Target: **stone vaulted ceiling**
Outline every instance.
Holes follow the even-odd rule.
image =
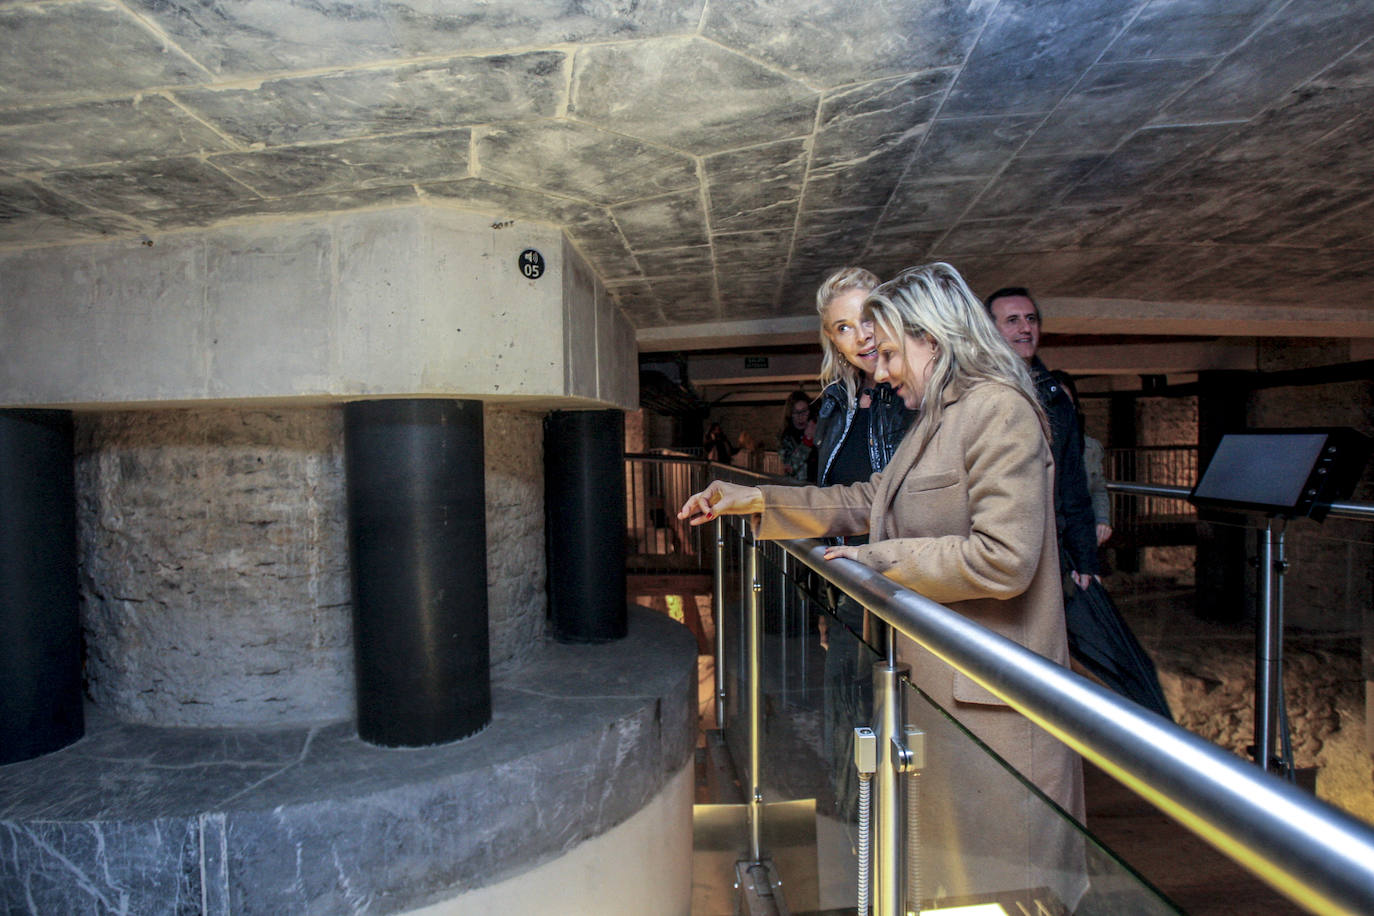
[[[860,262],[881,274],[937,256],[961,266],[979,291],[1014,281],[1063,300],[1168,304],[1170,314],[1244,315],[1243,307],[1364,311],[1374,284],[1374,3],[1333,0],[642,0],[39,0],[0,3],[0,246],[29,246],[158,233],[238,219],[424,201],[561,225],[640,329],[810,315],[815,285],[835,265]]]

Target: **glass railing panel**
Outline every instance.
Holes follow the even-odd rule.
[[[1178,909],[960,723],[919,689],[905,686],[906,720],[922,731],[924,764],[908,783],[908,804],[914,795],[918,838],[907,865],[924,913],[955,907],[992,903],[1006,913],[1141,914],[1174,914]],[[1011,723],[995,725],[1020,742],[1043,748],[1057,741],[1012,711],[990,707],[971,712],[982,720],[1006,717]]]
[[[1266,519],[1255,514],[1204,509],[1195,525],[1136,548],[1114,537],[1104,552],[1108,573],[1104,581],[1119,610],[1155,664],[1176,723],[1245,759],[1254,759],[1257,655],[1261,651],[1259,558],[1266,538]],[[1307,519],[1268,521],[1277,561],[1282,532],[1281,643],[1283,701],[1275,715],[1276,756],[1286,762],[1283,772],[1330,804],[1374,824],[1374,775],[1369,774],[1367,745],[1364,740],[1366,697],[1374,683],[1374,552],[1374,528],[1368,521],[1332,516],[1320,522]]]
[[[762,835],[763,856],[776,866],[792,911],[845,911],[856,906],[860,848],[859,776],[854,764],[853,729],[872,724],[872,669],[881,656],[864,640],[864,611],[774,544],[761,541],[759,563],[763,619],[760,631]],[[915,781],[921,837],[912,873],[919,875],[920,897],[929,908],[971,903],[997,903],[1008,913],[1171,913],[1178,912],[1140,878],[919,691],[906,688],[908,719],[925,733],[925,764]],[[726,607],[728,716],[724,731],[746,798],[749,784],[748,620],[747,540],[736,520],[728,521]],[[748,850],[749,836],[741,821],[740,852]]]

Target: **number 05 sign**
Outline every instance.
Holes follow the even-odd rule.
[[[537,279],[541,277],[545,269],[545,262],[541,254],[536,249],[526,249],[519,254],[518,267],[523,276],[529,279]]]

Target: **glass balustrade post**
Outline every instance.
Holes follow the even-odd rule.
[[[888,628],[886,660],[874,664],[874,716],[879,752],[874,809],[874,916],[901,916],[904,899],[902,856],[903,821],[905,812],[902,797],[901,773],[905,766],[905,711],[900,679],[909,675],[909,667],[896,664],[896,630]]]
[[[904,728],[905,741],[901,747],[899,757],[904,780],[906,821],[903,839],[905,850],[904,896],[905,902],[903,914],[920,914],[921,868],[920,820],[920,788],[921,772],[925,767],[925,733],[914,725],[906,724]]]
[[[716,725],[719,730],[725,727],[725,642],[724,638],[725,602],[724,592],[725,584],[725,523],[723,517],[718,517],[713,525],[714,535],[714,554],[712,604],[713,613],[715,668],[714,672]]]
[[[756,864],[761,863],[762,805],[761,782],[762,705],[761,625],[762,621],[762,584],[759,574],[759,547],[751,532],[747,537],[747,558],[746,579],[749,591],[746,613],[748,624],[749,756],[749,771],[750,791],[749,798],[750,860]]]
[[[777,624],[779,634],[778,675],[778,684],[783,702],[787,700],[790,687],[788,674],[789,652],[793,606],[792,594],[789,585],[789,576],[792,570],[792,557],[782,550],[778,566],[779,574],[777,578],[778,617]]]

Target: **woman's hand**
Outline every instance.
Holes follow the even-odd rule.
[[[687,520],[694,526],[706,523],[721,515],[749,515],[761,512],[765,506],[760,488],[732,484],[717,480],[712,482],[706,489],[689,497],[678,514],[678,520]]]
[[[1096,524],[1096,544],[1100,547],[1110,538],[1113,530],[1111,526],[1103,523]]]
[[[827,560],[839,558],[844,558],[858,561],[858,551],[857,547],[844,545],[835,545],[827,547],[823,557]]]

